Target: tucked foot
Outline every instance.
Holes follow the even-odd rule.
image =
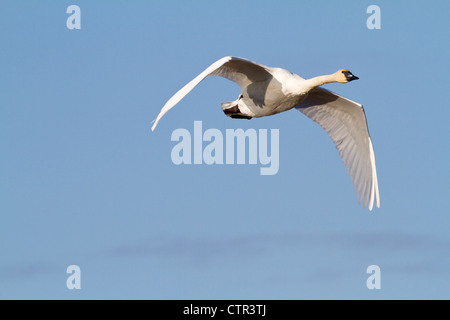
[[[247,119],[249,120],[253,118],[249,116],[247,116],[241,113],[237,104],[235,103],[237,102],[226,102],[221,104],[222,106],[223,112],[229,117],[230,117],[234,119]]]

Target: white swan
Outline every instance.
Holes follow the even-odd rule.
[[[152,132],[162,117],[207,76],[221,76],[237,83],[242,91],[238,99],[232,102],[222,103],[222,109],[227,116],[234,118],[248,119],[272,115],[295,108],[319,124],[329,135],[335,144],[355,186],[356,192],[359,196],[359,204],[362,199],[364,208],[368,203],[368,209],[372,210],[374,201],[379,208],[380,202],[374,153],[365,115],[362,105],[319,87],[325,84],[334,82],[345,83],[359,79],[349,71],[342,69],[333,74],[315,77],[310,79],[305,79],[284,69],[267,67],[242,58],[232,57],[224,57],[214,63],[171,97],[161,110],[152,127]]]

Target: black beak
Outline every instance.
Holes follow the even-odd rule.
[[[348,82],[355,80],[358,80],[359,78],[350,73],[346,75],[346,78]]]
[[[358,80],[359,78],[355,76],[349,71],[346,70],[342,72],[345,76],[347,81],[349,82],[354,80]]]

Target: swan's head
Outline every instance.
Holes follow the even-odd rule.
[[[345,69],[338,70],[335,74],[337,80],[336,81],[340,83],[346,83],[350,82],[354,80],[358,80],[359,78],[353,75],[349,70]]]

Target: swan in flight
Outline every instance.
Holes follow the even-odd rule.
[[[323,75],[309,79],[305,79],[284,69],[268,67],[245,59],[229,56],[218,60],[187,84],[168,100],[155,120],[151,130],[153,131],[163,116],[197,85],[208,76],[220,76],[235,82],[239,85],[242,91],[236,101],[221,103],[224,114],[232,118],[247,119],[269,116],[295,108],[317,123],[326,131],[333,141],[350,175],[356,191],[359,197],[359,203],[363,202],[363,206],[372,210],[374,201],[379,208],[380,202],[374,153],[371,139],[369,133],[365,113],[362,105],[320,87],[325,84],[336,82],[345,83],[359,79],[345,68],[329,75]]]

